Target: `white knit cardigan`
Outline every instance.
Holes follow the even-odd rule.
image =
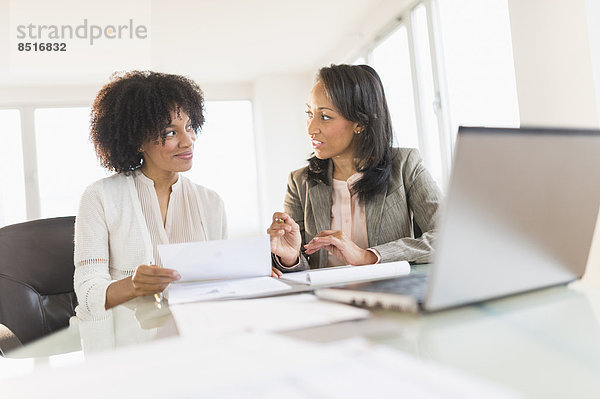
[[[139,264],[155,264],[150,234],[147,228],[132,175],[116,174],[89,185],[81,197],[75,225],[75,245],[74,260],[75,264],[74,285],[79,304],[76,309],[77,316],[90,320],[105,317],[105,307],[106,291],[110,283],[132,275]],[[180,175],[183,190],[194,200],[198,201],[201,217],[201,221],[207,240],[225,239],[228,235],[223,200],[213,191],[193,183],[185,177]]]

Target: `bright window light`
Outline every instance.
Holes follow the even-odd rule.
[[[94,181],[110,175],[99,164],[92,144],[89,138],[90,109],[86,107],[79,108],[57,108],[35,109],[35,123],[41,218],[76,215],[80,196],[85,188]]]
[[[252,106],[249,101],[211,101],[206,103],[206,123],[196,142],[193,168],[185,174],[195,182],[215,190],[224,200],[228,219],[229,235],[232,238],[257,234],[261,233],[258,209],[257,172],[253,125]]]
[[[20,111],[13,109],[7,110],[0,110],[0,133],[2,140],[2,145],[0,145],[0,180],[0,227],[16,223],[24,222],[26,219],[26,209],[25,186],[22,141],[20,117]]]
[[[382,79],[389,109],[391,114],[396,146],[418,148],[419,146],[414,103],[413,88],[411,73],[407,31],[405,26],[401,26],[374,49],[371,55],[371,63]]]
[[[451,118],[453,127],[452,132],[455,136],[458,125],[513,127],[519,127],[519,116],[508,7],[507,0],[438,0],[445,64],[445,68],[450,105]]]
[[[419,89],[419,108],[421,113],[422,135],[422,146],[421,151],[426,166],[434,179],[441,185],[442,181],[442,161],[441,154],[438,122],[435,105],[436,95],[434,87],[432,63],[430,49],[429,32],[426,7],[421,4],[415,8],[411,14],[412,30],[413,30],[415,51],[415,59],[416,67],[419,71],[417,78]]]

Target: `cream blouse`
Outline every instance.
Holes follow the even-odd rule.
[[[135,186],[152,244],[154,258],[157,265],[162,266],[162,262],[157,247],[159,245],[190,242],[205,241],[206,235],[202,222],[198,202],[183,193],[181,178],[173,184],[168,205],[165,224],[163,227],[162,216],[157,196],[154,186],[154,182],[140,171],[135,171],[133,177]]]
[[[333,179],[331,219],[330,230],[340,230],[358,246],[362,249],[367,249],[368,245],[368,238],[366,224],[365,208],[364,204],[360,202],[357,196],[352,196],[350,191],[352,184],[362,177],[360,173],[356,173],[345,181]],[[344,265],[347,263],[340,261],[335,255],[329,254],[327,266],[337,266]]]

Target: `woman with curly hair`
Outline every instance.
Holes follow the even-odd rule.
[[[150,72],[134,71],[116,75],[97,94],[91,112],[91,138],[101,165],[116,173],[87,187],[81,198],[75,226],[75,262],[74,285],[78,300],[77,314],[89,317],[99,316],[106,310],[136,297],[160,293],[172,282],[181,278],[176,270],[162,268],[157,246],[161,244],[223,239],[227,236],[226,220],[222,199],[214,192],[192,182],[179,173],[191,169],[196,137],[204,122],[203,93],[195,82],[182,76]]]
[[[382,83],[376,71],[367,65],[331,65],[320,70],[307,104],[307,130],[314,152],[307,166],[290,174],[284,205],[284,212],[275,212],[269,230],[274,266],[283,271],[289,271],[349,264],[361,265],[400,260],[419,262],[430,262],[435,235],[435,226],[441,195],[437,185],[423,165],[417,149],[393,148],[393,130]],[[424,233],[418,238],[412,233],[414,221]]]

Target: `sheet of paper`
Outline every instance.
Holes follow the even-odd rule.
[[[162,245],[157,246],[164,267],[177,270],[182,276],[181,282],[189,281],[227,279],[266,276],[271,276],[271,259],[269,237],[265,235],[246,238]]]
[[[299,272],[290,273],[286,273],[281,277],[282,279],[309,285],[321,285],[340,284],[375,279],[379,279],[395,277],[410,274],[410,266],[408,262],[404,261],[398,261],[373,265],[355,266],[344,266]]]
[[[201,301],[242,298],[280,293],[291,289],[291,287],[283,282],[271,277],[255,277],[251,278],[213,281],[211,282],[193,282],[170,284],[167,295],[170,305]]]
[[[183,336],[214,335],[220,336],[227,333],[254,331],[276,332],[327,324],[343,321],[361,319],[368,317],[369,311],[364,309],[320,300],[311,294],[300,294],[266,298],[244,300],[196,303],[187,304],[170,307],[178,328],[179,333]]]

